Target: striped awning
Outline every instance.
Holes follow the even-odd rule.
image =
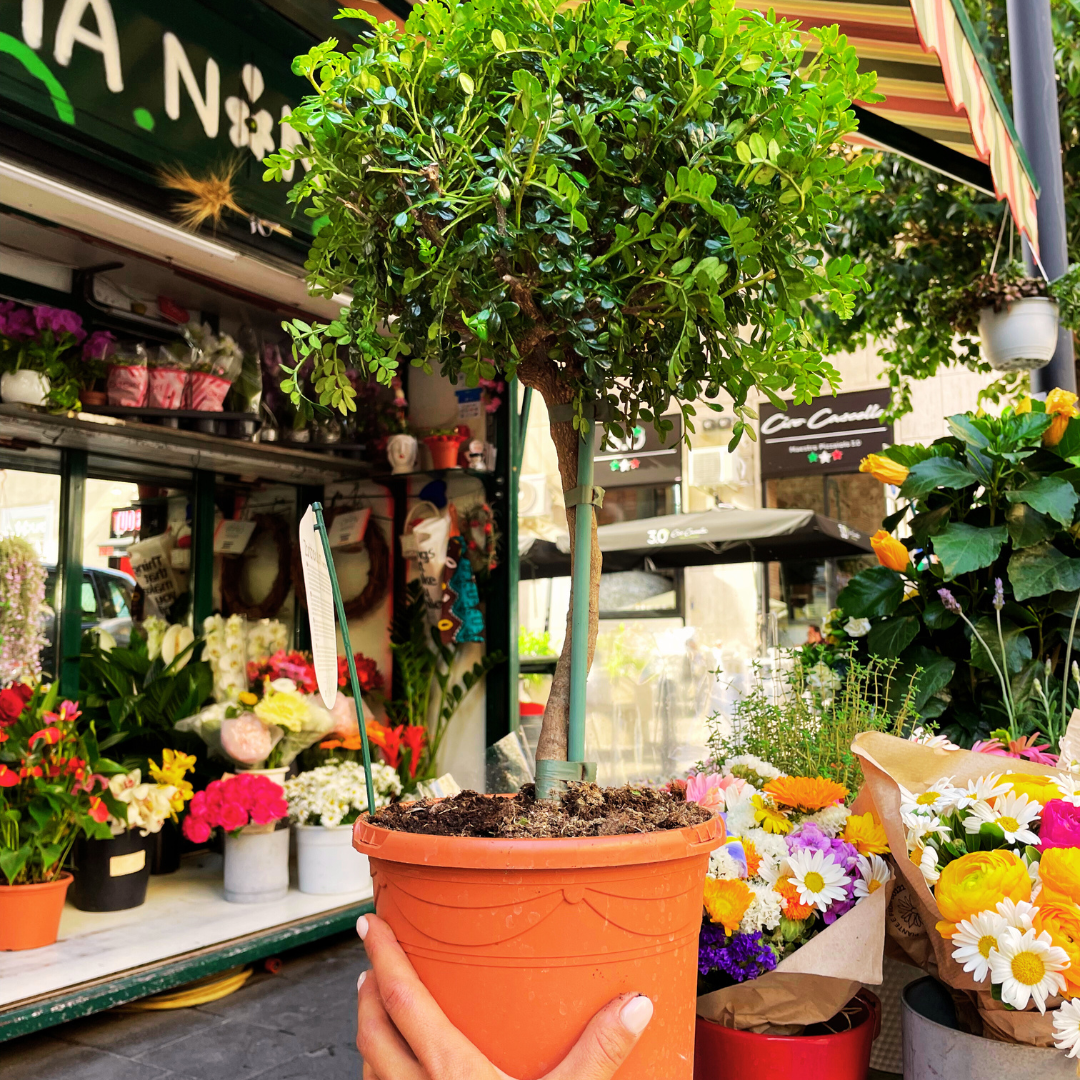
[[[1038,253],[1037,199],[1038,187],[1007,108],[960,0],[775,0],[776,15],[800,21],[807,28],[837,24],[859,54],[860,70],[877,72],[877,89],[886,99],[876,103],[855,103],[861,121],[857,142],[900,153],[1008,201],[1015,222]]]

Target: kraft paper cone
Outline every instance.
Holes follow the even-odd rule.
[[[851,748],[860,759],[865,780],[863,794],[868,794],[886,833],[898,877],[889,905],[886,932],[892,944],[899,946],[910,960],[955,990],[968,994],[977,1008],[985,1037],[1043,1047],[1053,1045],[1051,1016],[1028,1011],[1015,1013],[993,999],[988,983],[979,984],[951,958],[952,946],[932,929],[941,918],[937,904],[918,867],[906,855],[906,833],[900,817],[900,785],[917,795],[945,777],[960,786],[991,773],[1020,773],[1043,777],[1056,775],[1049,767],[1013,758],[934,748],[878,732],[864,732],[855,737]]]
[[[864,984],[876,985],[882,982],[882,959],[886,914],[890,890],[888,886],[873,893],[779,964],[776,969],[752,980],[698,997],[697,1015],[731,1028],[778,1034],[794,1034],[804,1026],[829,1020],[843,1009]]]

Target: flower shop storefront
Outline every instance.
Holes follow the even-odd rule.
[[[0,76],[6,138],[0,162],[0,397],[0,691],[0,1041],[258,961],[348,927],[372,904],[367,862],[350,847],[351,822],[366,804],[358,731],[362,722],[373,742],[376,802],[452,773],[463,785],[484,788],[484,748],[509,732],[512,651],[508,575],[516,572],[515,495],[509,481],[520,435],[505,383],[461,394],[441,377],[406,373],[391,388],[357,382],[357,413],[341,421],[296,408],[279,389],[290,344],[281,320],[334,317],[348,297],[309,297],[302,272],[311,226],[285,203],[286,184],[263,184],[261,159],[291,137],[278,121],[305,92],[289,68],[291,57],[342,26],[298,26],[261,3],[233,4],[226,15],[180,3],[169,12],[132,0],[92,5],[83,22],[112,15],[115,30],[89,41],[59,0],[39,5],[37,25],[10,5],[0,12],[0,30],[21,46]],[[341,672],[334,710],[317,701],[296,527],[313,501],[323,502],[360,680],[360,701]],[[54,940],[11,939],[11,894],[56,878]],[[181,228],[203,210],[216,220],[214,234]],[[215,205],[206,192],[216,177],[228,200]],[[394,671],[391,643],[411,674]]]

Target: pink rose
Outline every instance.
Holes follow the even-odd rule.
[[[223,805],[220,815],[220,821],[223,828],[228,832],[233,832],[247,825],[249,820],[247,810],[235,803],[228,802]]]
[[[182,830],[183,834],[189,841],[199,844],[208,842],[212,829],[205,819],[189,814],[183,821]]]
[[[265,760],[273,747],[273,741],[269,731],[253,713],[243,713],[238,716],[223,720],[220,731],[222,747],[226,754],[240,764],[253,765]]]
[[[1080,848],[1080,808],[1059,799],[1054,799],[1047,802],[1042,810],[1039,849],[1044,851],[1050,848]]]

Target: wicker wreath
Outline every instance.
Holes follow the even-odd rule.
[[[386,594],[389,582],[389,549],[381,529],[372,516],[369,520],[364,536],[363,545],[369,556],[369,576],[364,589],[353,597],[344,600],[345,615],[350,620],[361,619],[370,613],[382,600]],[[299,602],[306,608],[306,596],[299,545],[293,547],[292,573]],[[328,531],[338,511],[329,511],[326,520],[326,526]]]
[[[221,580],[221,593],[223,613],[227,616],[237,614],[255,620],[274,617],[280,610],[289,592],[292,577],[291,556],[291,530],[286,520],[280,515],[259,514],[254,516],[255,526],[251,541],[263,534],[269,534],[276,550],[277,560],[277,574],[267,595],[262,601],[257,603],[244,596],[242,584],[244,560],[243,556],[228,556],[222,559]]]

